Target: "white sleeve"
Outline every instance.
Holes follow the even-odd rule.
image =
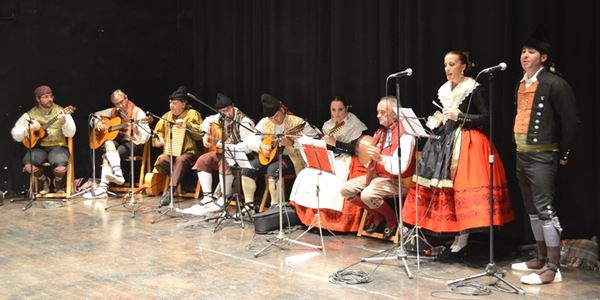
[[[394,175],[402,174],[410,165],[413,155],[415,144],[415,138],[411,135],[405,134],[400,137],[401,161],[401,169],[398,173],[398,151],[394,151],[392,156],[382,156],[382,163],[386,171]]]
[[[248,128],[244,128],[243,126],[240,126],[240,137],[241,141],[237,144],[236,143],[235,149],[239,151],[243,151],[247,153],[254,151],[248,147],[248,140],[254,137],[255,133],[249,129],[255,129],[255,127],[254,123],[249,117],[245,117],[241,120],[241,124]]]
[[[65,117],[65,122],[62,126],[62,132],[65,137],[72,137],[75,135],[76,131],[76,126],[72,117],[71,114],[66,114]]]
[[[200,126],[200,130],[204,132],[208,133],[210,129],[210,124],[213,123],[219,123],[219,119],[220,115],[218,114],[214,114],[209,116],[204,119]]]
[[[151,135],[151,129],[147,121],[147,117],[144,111],[140,109],[139,109],[137,114],[134,118],[135,122],[138,124],[133,126],[138,126],[137,130],[137,134],[133,135],[132,140],[136,145],[140,145],[146,143]]]
[[[17,121],[11,131],[11,134],[14,140],[18,142],[21,142],[25,137],[28,133],[28,126],[27,122],[30,118],[28,114],[29,113],[24,113]]]
[[[248,135],[245,141],[246,149],[254,152],[258,152],[262,141],[262,136],[259,134],[251,134],[249,135]],[[262,118],[256,126],[257,133],[261,133],[263,129],[264,123],[267,118]]]

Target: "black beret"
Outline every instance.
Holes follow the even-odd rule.
[[[278,111],[281,106],[281,101],[277,99],[271,95],[265,93],[261,96],[261,100],[263,109],[263,112],[266,117],[272,117]]]
[[[216,98],[215,107],[218,111],[219,110],[223,108],[229,106],[233,104],[233,101],[228,97],[221,93],[218,93]]]

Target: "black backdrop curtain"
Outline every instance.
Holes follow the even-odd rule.
[[[85,125],[87,114],[110,105],[109,95],[115,88],[122,88],[143,108],[159,113],[167,110],[167,96],[180,84],[187,84],[198,97],[212,103],[219,91],[231,96],[244,111],[257,120],[261,118],[260,94],[267,92],[285,101],[292,111],[319,126],[328,116],[328,101],[335,96],[345,97],[353,106],[352,110],[372,129],[376,128],[375,103],[386,93],[385,82],[387,75],[411,67],[415,75],[401,80],[401,101],[403,106],[412,107],[419,116],[429,116],[435,109],[431,104],[440,85],[445,81],[442,64],[444,54],[451,49],[468,50],[476,63],[475,72],[505,60],[509,68],[496,77],[494,110],[495,142],[507,170],[514,205],[520,220],[509,230],[518,237],[530,238],[514,173],[514,148],[511,138],[513,111],[513,86],[520,77],[519,56],[521,44],[539,23],[548,29],[556,54],[553,59],[575,91],[582,121],[581,132],[570,164],[560,171],[558,204],[566,238],[585,237],[600,233],[599,206],[600,167],[597,155],[600,134],[595,122],[598,105],[600,37],[600,4],[593,0],[577,1],[542,0],[440,1],[376,1],[318,0],[300,1],[274,0],[244,1],[221,0],[209,1],[178,0],[174,1],[97,1],[84,4],[80,1],[6,0],[0,2],[0,92],[4,105],[0,120],[3,139],[0,154],[2,185],[17,192],[27,179],[21,172],[22,147],[10,140],[10,129],[18,117],[32,105],[31,92],[36,85],[47,83],[54,88],[59,104],[79,106],[74,116],[79,129],[76,138],[76,177],[91,175]],[[209,110],[195,105],[205,116]]]
[[[385,82],[387,75],[411,67],[414,71],[414,76],[401,80],[401,105],[413,108],[419,116],[428,116],[436,109],[431,103],[436,97],[438,87],[445,82],[442,63],[444,54],[451,49],[467,50],[476,64],[475,72],[503,61],[509,65],[508,70],[495,77],[494,141],[501,154],[511,186],[511,194],[519,220],[513,229],[530,237],[514,172],[514,147],[511,136],[514,101],[513,94],[515,84],[522,76],[519,60],[521,44],[540,23],[548,29],[556,53],[553,58],[559,69],[575,90],[583,123],[579,140],[570,164],[560,171],[558,203],[566,237],[588,237],[600,232],[598,199],[599,169],[597,156],[599,132],[593,121],[597,108],[595,98],[598,93],[598,69],[600,5],[592,1],[294,1],[225,1],[194,2],[194,84],[203,97],[212,101],[218,91],[232,96],[243,110],[258,120],[262,115],[259,97],[265,91],[283,100],[292,111],[319,125],[328,118],[328,102],[335,96],[345,97],[353,106],[352,110],[373,129],[376,125],[375,106],[378,99],[386,93]],[[480,83],[487,85],[487,77],[480,77]]]

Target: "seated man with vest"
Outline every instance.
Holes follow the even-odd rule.
[[[49,192],[50,181],[45,175],[41,166],[46,161],[50,163],[54,177],[53,183],[56,192],[64,191],[66,184],[65,176],[69,157],[69,152],[66,146],[67,142],[66,138],[75,136],[76,126],[70,114],[75,109],[71,107],[64,108],[54,103],[54,95],[52,90],[49,86],[41,85],[34,90],[36,105],[18,119],[11,131],[12,136],[15,141],[24,143],[28,150],[23,159],[23,172],[32,173],[42,187],[39,194],[45,194]]]
[[[413,154],[415,146],[415,140],[413,136],[406,134],[402,124],[397,123],[396,108],[398,99],[388,96],[381,99],[377,106],[377,117],[381,126],[377,129],[371,143],[359,142],[359,157],[363,151],[370,160],[367,174],[349,180],[343,183],[340,193],[344,197],[349,199],[352,203],[362,207],[377,217],[374,223],[366,231],[373,232],[383,227],[383,239],[389,239],[395,232],[398,224],[395,210],[384,200],[389,197],[395,197],[399,195],[399,175],[403,177],[411,176],[414,168],[413,159]],[[401,161],[398,167],[398,154]],[[397,140],[400,133],[400,141]]]
[[[135,105],[121,89],[116,89],[111,95],[111,101],[114,106],[94,113],[94,117],[91,122],[93,129],[97,135],[101,140],[95,140],[96,143],[102,143],[104,151],[102,156],[101,181],[99,186],[94,190],[83,195],[84,198],[93,198],[106,197],[108,186],[110,182],[120,185],[124,183],[125,179],[121,167],[121,161],[131,155],[131,152],[138,153],[142,150],[143,144],[147,142],[151,134],[146,115],[142,109]],[[117,131],[115,139],[100,141],[104,138],[111,135],[111,131]],[[133,142],[133,149],[131,149],[131,142]]]

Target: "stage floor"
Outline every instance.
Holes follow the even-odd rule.
[[[286,251],[274,246],[257,258],[253,255],[267,245],[266,239],[274,235],[255,235],[252,224],[244,229],[232,220],[226,220],[220,229],[213,233],[214,224],[199,217],[162,217],[154,224],[150,223],[157,215],[154,208],[159,198],[142,198],[134,219],[125,207],[119,206],[105,211],[106,205],[120,204],[119,198],[88,200],[78,198],[66,202],[63,207],[56,207],[40,199],[28,211],[22,212],[23,202],[6,202],[0,208],[0,297],[5,299],[36,298],[70,299],[75,298],[113,298],[276,299],[461,299],[473,297],[452,293],[445,282],[485,271],[485,263],[475,267],[461,263],[445,263],[421,259],[419,269],[415,258],[407,258],[407,264],[415,278],[409,279],[401,262],[393,258],[380,265],[373,263],[361,263],[360,258],[391,247],[391,243],[353,235],[325,236],[326,256],[320,251],[294,244]],[[507,269],[512,260],[497,261],[498,269],[506,269],[506,279],[524,289],[525,295],[516,295],[494,289],[488,297],[494,299],[598,299],[600,295],[600,273],[571,269],[563,269],[564,282],[541,286],[523,286],[518,281],[520,274]],[[354,285],[337,285],[329,282],[329,275],[348,267],[371,274],[373,282]],[[307,243],[320,244],[319,234],[308,233],[299,240]],[[495,282],[491,277],[485,276],[471,283],[487,284]],[[192,199],[178,204],[183,208],[193,204]],[[303,232],[297,229],[288,236],[294,238]]]

